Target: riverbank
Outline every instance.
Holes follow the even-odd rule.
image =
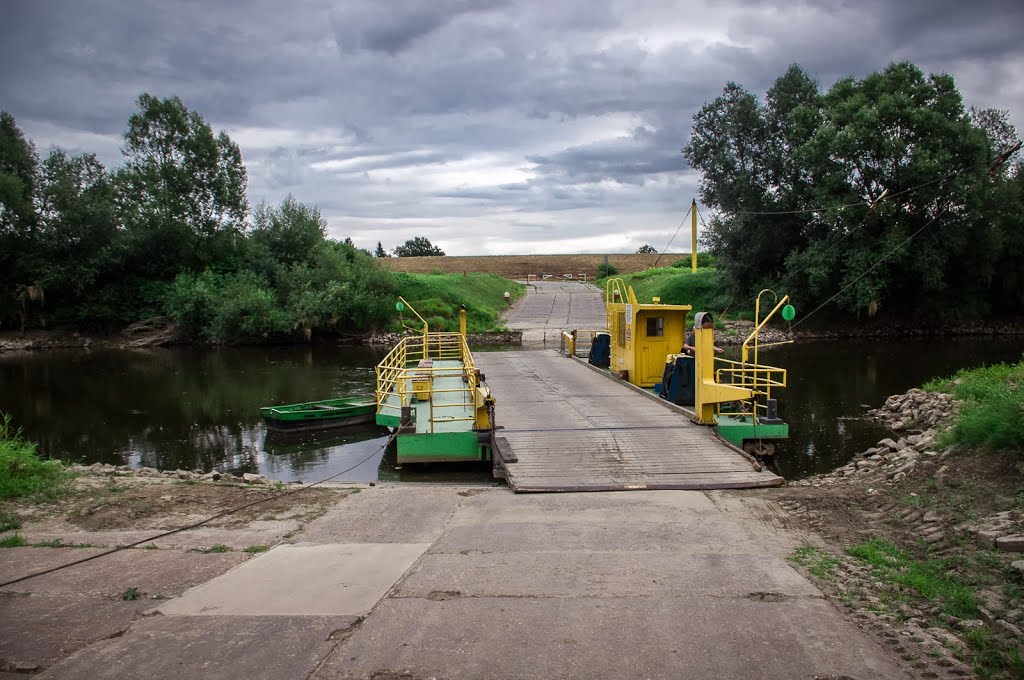
[[[10,331],[0,333],[0,354],[24,351],[42,351],[66,349],[138,349],[139,345],[135,344],[132,339],[122,335],[91,335],[74,332],[50,331],[28,331],[24,333]],[[374,331],[368,333],[321,337],[312,342],[258,343],[254,346],[273,344],[300,346],[311,344],[334,344],[346,346],[391,346],[409,333],[381,332]],[[472,345],[520,345],[522,333],[518,331],[497,331],[467,334],[467,341]],[[208,346],[208,343],[178,341],[159,345],[164,346]]]
[[[913,390],[889,397],[883,406],[865,415],[887,425],[893,433],[831,473],[797,481],[774,497],[783,510],[779,517],[788,526],[816,536],[790,557],[842,610],[921,670],[937,665],[942,673],[972,672],[987,678],[1018,678],[1024,674],[1024,484],[1021,451],[986,452],[943,447],[965,404],[950,393]]]

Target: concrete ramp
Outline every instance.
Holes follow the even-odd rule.
[[[695,490],[779,486],[784,480],[771,472],[756,469],[749,459],[716,437],[710,428],[693,424],[687,417],[553,351],[481,353],[474,355],[497,401],[498,449],[510,488],[519,493],[672,489]]]

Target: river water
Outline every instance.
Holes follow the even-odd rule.
[[[239,472],[260,472],[280,481],[316,481],[345,471],[338,479],[348,481],[396,480],[430,482],[490,482],[490,466],[397,466],[385,453],[383,431],[372,427],[309,438],[269,436],[258,414],[261,406],[329,398],[338,395],[372,395],[375,366],[384,353],[375,349],[319,345],[218,349],[177,348],[138,350],[64,350],[0,355],[0,412],[8,413],[43,455],[88,463],[99,462],[171,469],[218,469]],[[881,428],[859,418],[867,408],[879,406],[887,396],[965,367],[1021,359],[1021,339],[962,338],[927,342],[811,342],[778,347],[763,352],[761,361],[789,369],[789,388],[779,393],[781,415],[791,424],[791,438],[776,455],[778,471],[789,480],[835,468],[885,435]]]

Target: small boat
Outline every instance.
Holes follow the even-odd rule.
[[[268,429],[293,432],[327,429],[374,422],[377,409],[376,399],[372,397],[348,397],[342,398],[260,408],[261,414],[267,425]]]

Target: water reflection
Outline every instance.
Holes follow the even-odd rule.
[[[374,367],[384,352],[368,348],[320,346],[213,349],[182,348],[147,350],[74,350],[0,355],[0,411],[11,413],[15,422],[45,455],[74,460],[174,469],[218,469],[263,473],[280,480],[316,481],[361,462],[343,480],[489,481],[489,466],[396,466],[393,452],[383,451],[384,433],[374,428],[318,434],[304,439],[269,437],[258,413],[259,406],[373,393]],[[791,345],[764,350],[763,361],[789,369],[789,388],[780,393],[780,411],[791,425],[792,439],[780,447],[777,457],[779,471],[790,479],[833,469],[885,435],[881,428],[860,418],[866,407],[879,406],[885,397],[965,367],[1021,359],[1020,341],[1015,339],[965,339],[924,342],[838,342]]]

